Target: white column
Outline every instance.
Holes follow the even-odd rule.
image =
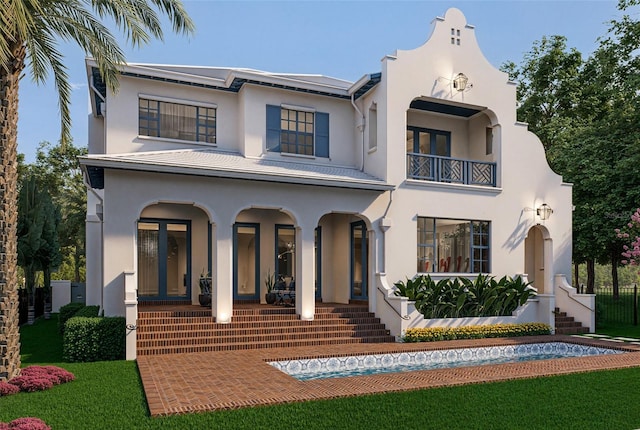
[[[376,311],[377,290],[378,286],[377,281],[378,279],[376,275],[377,247],[376,236],[375,231],[372,229],[367,231],[368,257],[368,293],[367,291],[368,299],[369,311],[375,313]]]
[[[213,274],[212,285],[212,314],[216,318],[216,322],[225,323],[230,323],[233,310],[233,259],[232,255],[233,249],[233,227],[230,223],[223,226],[222,224],[214,227],[213,235],[215,255],[216,257],[212,265]]]
[[[136,346],[136,337],[138,309],[137,290],[137,276],[135,271],[125,271],[123,275],[124,277],[124,296],[126,328],[126,360],[135,360],[137,355]]]
[[[553,243],[551,238],[544,238],[543,243],[543,254],[544,276],[545,293],[552,295],[555,295],[554,269],[553,250]]]
[[[315,234],[315,230],[314,226],[296,227],[295,274],[296,284],[296,312],[300,317],[301,320],[313,320],[315,312],[315,288],[314,284],[315,274],[314,248]]]
[[[87,215],[86,222],[86,305],[98,305],[102,307],[103,274],[102,268],[103,263],[102,254],[103,247],[102,238],[102,221],[97,214]]]

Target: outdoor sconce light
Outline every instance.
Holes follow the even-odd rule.
[[[546,220],[550,218],[551,214],[553,213],[553,209],[547,204],[543,203],[540,207],[536,209],[536,213],[542,220]]]
[[[464,91],[467,87],[468,79],[468,77],[462,73],[458,73],[456,77],[453,80],[453,88],[460,92]]]

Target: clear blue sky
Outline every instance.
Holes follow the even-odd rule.
[[[412,49],[423,44],[428,35],[431,21],[451,7],[457,7],[465,14],[468,23],[475,26],[477,39],[487,59],[497,67],[508,60],[519,63],[535,41],[545,36],[559,34],[567,37],[569,46],[577,48],[586,57],[597,47],[596,39],[605,35],[608,28],[607,22],[621,15],[616,9],[617,1],[606,0],[576,1],[378,1],[299,1],[295,2],[188,0],[184,4],[196,23],[196,34],[190,38],[174,36],[167,25],[165,42],[155,42],[138,50],[126,49],[128,62],[179,64],[250,68],[274,72],[320,74],[353,81],[365,74],[380,71],[380,58],[399,49]],[[33,162],[38,142],[45,141],[56,142],[59,137],[59,110],[53,85],[35,86],[27,73],[21,83],[18,140],[18,151],[25,154],[27,162]],[[75,146],[87,146],[88,91],[83,52],[71,45],[61,45],[74,89],[72,103],[73,137]]]

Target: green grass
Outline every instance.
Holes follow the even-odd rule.
[[[23,364],[54,363],[73,372],[77,379],[44,392],[19,394],[0,398],[0,421],[6,422],[22,416],[36,416],[44,420],[54,429],[297,429],[393,429],[406,428],[439,429],[579,429],[591,428],[628,429],[640,427],[640,368],[567,375],[553,377],[424,390],[419,391],[303,403],[157,418],[149,417],[136,365],[125,361],[73,364],[60,362],[60,341],[55,321],[39,321],[34,326],[22,328]],[[57,342],[51,339],[57,335]]]

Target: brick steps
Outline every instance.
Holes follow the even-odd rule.
[[[293,308],[283,308],[265,307],[234,310],[232,322],[224,324],[215,322],[210,310],[205,309],[161,311],[141,308],[138,316],[137,347],[137,355],[157,355],[161,354],[285,347],[310,346],[342,344],[391,342],[395,341],[383,324],[364,306],[337,306],[325,306],[316,308],[315,319],[311,321],[304,321],[299,319]]]
[[[556,326],[555,334],[578,334],[589,333],[589,327],[583,327],[580,322],[575,321],[574,317],[568,316],[566,312],[561,312],[559,308],[555,308],[554,315],[555,313],[555,328]]]

